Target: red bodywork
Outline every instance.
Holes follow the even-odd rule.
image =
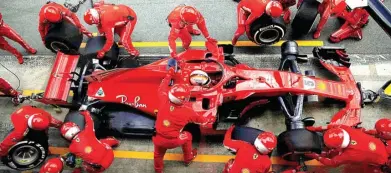
[[[243,64],[233,67],[222,63],[223,55],[219,54],[209,58],[216,61],[203,61],[209,52],[203,50],[189,50],[178,55],[180,58],[187,61],[181,64],[181,69],[174,77],[174,83],[189,83],[189,76],[192,71],[197,69],[201,69],[207,72],[211,77],[213,82],[210,87],[204,88],[197,86],[192,86],[192,101],[190,103],[195,111],[205,116],[212,115],[217,116],[218,107],[227,102],[238,101],[252,97],[273,97],[282,95],[287,93],[311,95],[318,95],[324,97],[332,98],[346,102],[346,107],[337,113],[332,119],[331,123],[338,123],[351,126],[360,122],[361,104],[361,94],[349,69],[345,67],[338,67],[324,62],[320,62],[329,70],[340,78],[340,82],[332,81],[313,77],[309,77],[294,73],[272,70],[255,69]],[[90,100],[97,99],[106,102],[127,104],[152,116],[155,116],[159,105],[157,88],[167,72],[166,67],[167,59],[163,59],[138,68],[130,69],[116,69],[91,75],[86,78],[89,83],[87,94]],[[223,88],[225,83],[237,77],[237,83],[235,87],[231,88]],[[207,108],[203,107],[203,99],[211,99]],[[210,129],[202,129],[202,133],[211,133],[214,131],[211,126]],[[200,62],[190,62],[197,59]]]

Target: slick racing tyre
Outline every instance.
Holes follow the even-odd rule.
[[[83,36],[79,29],[75,26],[74,25],[67,22],[60,22],[62,23],[52,24],[50,26],[47,34],[45,37],[45,44],[46,48],[50,49],[52,52],[57,53],[58,51],[62,52],[66,54],[70,54],[72,55],[79,54],[79,49],[83,39]]]
[[[312,160],[307,158],[303,156],[305,153],[309,153],[314,152],[320,154],[322,150],[323,146],[323,143],[322,136],[317,133],[308,131],[309,130],[303,129],[293,129],[295,130],[286,131],[280,134],[278,137],[277,142],[278,140],[277,149],[278,153],[284,160],[293,161],[298,161],[301,156],[305,160]]]
[[[260,134],[264,132],[262,130],[250,127],[239,126],[235,126],[235,127],[232,133],[232,139],[235,140],[239,140],[247,142],[251,144],[253,144],[258,136]]]
[[[87,42],[84,53],[83,52],[83,57],[89,59],[96,58],[97,56],[98,51],[102,49],[104,46],[106,42],[106,37],[104,36],[98,36],[90,38],[89,39]],[[117,43],[114,42],[111,48],[100,61],[100,64],[104,66],[105,68],[109,68],[109,69],[113,68],[117,65],[119,56],[119,48],[117,44]],[[104,62],[105,60],[105,64]]]
[[[17,144],[10,148],[8,155],[2,158],[2,163],[11,168],[17,170],[21,171],[28,170],[35,168],[41,165],[45,160],[48,154],[48,137],[45,131],[38,131],[30,130],[23,140],[17,143]]]
[[[294,34],[299,36],[300,35],[304,35],[309,33],[315,21],[318,14],[318,6],[321,4],[316,0],[304,0],[298,9],[298,10],[292,22],[292,29]]]
[[[281,38],[285,36],[286,30],[286,25],[285,25],[282,17],[278,18],[271,18],[271,17],[267,15],[263,15],[252,23],[250,26],[249,33],[247,33],[248,38],[255,43],[259,45],[263,44],[268,45],[274,44],[275,43],[281,40]]]

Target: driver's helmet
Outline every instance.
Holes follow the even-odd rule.
[[[327,130],[324,134],[323,138],[326,146],[327,147],[331,149],[343,149],[347,147],[349,145],[350,141],[350,136],[344,129],[340,128],[334,128]]]
[[[283,8],[281,3],[277,1],[273,0],[271,0],[266,6],[266,10],[265,8],[266,14],[267,14],[272,17],[275,18],[277,18],[281,16],[283,12]]]
[[[257,138],[255,139],[254,144],[254,145],[259,152],[266,155],[267,154],[269,154],[275,148],[277,144],[277,140],[274,134],[270,132],[264,132],[260,134],[259,134]]]
[[[99,12],[95,9],[94,8],[87,10],[84,14],[84,21],[89,25],[95,24],[99,24],[100,23],[100,19]]]
[[[198,23],[201,17],[200,13],[193,7],[189,6],[186,6],[182,8],[180,12],[180,17],[181,19],[184,23],[192,25]]]
[[[29,117],[28,120],[28,127],[34,130],[36,130],[40,131],[45,130],[49,127],[50,121],[49,117],[40,113],[41,114],[35,114]]]
[[[46,20],[52,23],[57,23],[61,21],[63,17],[62,14],[61,10],[53,6],[48,6],[43,9],[44,16]]]
[[[209,85],[211,81],[207,73],[201,70],[194,70],[190,75],[190,82],[192,85],[199,86],[204,86]]]
[[[79,126],[73,122],[67,122],[63,124],[60,130],[63,137],[68,140],[71,140],[81,131]]]
[[[386,140],[391,140],[391,119],[384,118],[379,120],[378,120],[375,125],[375,128],[377,132],[379,137]]]

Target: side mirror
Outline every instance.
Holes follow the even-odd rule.
[[[384,85],[383,86],[379,91],[379,95],[380,93],[381,98],[390,99],[391,101],[391,80],[389,81]]]

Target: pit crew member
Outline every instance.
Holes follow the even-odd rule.
[[[90,9],[84,13],[84,20],[87,24],[91,25],[96,24],[100,34],[106,36],[106,42],[104,46],[98,53],[97,58],[103,58],[106,52],[110,50],[114,42],[114,34],[118,34],[120,38],[119,44],[124,46],[127,52],[135,57],[139,56],[139,50],[135,49],[132,43],[131,35],[136,25],[137,21],[137,16],[134,10],[129,7],[125,5],[121,5],[107,4],[102,1],[94,4],[94,8]]]
[[[85,127],[82,131],[79,126],[72,122],[67,122],[62,125],[61,129],[61,133],[63,137],[71,142],[69,147],[69,151],[77,157],[83,159],[83,168],[88,172],[102,172],[107,169],[112,163],[114,158],[114,154],[112,148],[119,145],[119,141],[112,137],[107,138],[99,140],[95,137],[94,123],[89,112],[87,111],[81,111],[80,114],[84,117],[85,121]]]
[[[264,132],[258,135],[253,145],[249,143],[242,141],[238,140],[234,140],[231,138],[233,130],[235,126],[231,126],[228,130],[225,135],[223,143],[225,147],[237,153],[235,159],[230,159],[226,164],[224,168],[223,173],[232,173],[247,172],[268,173],[271,167],[271,161],[268,155],[275,148],[277,144],[277,140],[274,134],[268,132]]]
[[[171,57],[176,59],[178,58],[176,48],[176,44],[175,42],[178,37],[182,40],[182,45],[185,50],[189,49],[190,44],[192,40],[191,34],[200,36],[201,32],[208,42],[217,43],[217,40],[216,40],[210,36],[206,26],[205,20],[201,13],[198,10],[191,6],[179,5],[169,14],[167,18],[167,22],[168,22],[170,27],[171,27],[168,39],[170,52]],[[201,30],[194,29],[192,25],[196,25]]]
[[[24,63],[23,56],[19,51],[12,46],[6,41],[5,37],[10,39],[18,43],[31,54],[36,54],[37,51],[28,44],[17,32],[4,22],[1,12],[0,14],[0,49],[2,49],[9,52],[15,56],[18,60],[19,64],[23,64]]]
[[[81,24],[78,18],[75,13],[74,13],[62,5],[59,4],[51,1],[48,2],[48,3],[43,6],[40,10],[39,15],[39,27],[38,29],[43,43],[45,44],[45,37],[49,29],[50,25],[57,23],[63,22],[64,20],[74,25],[78,28],[79,28],[81,32],[89,37],[92,37],[92,33],[91,33],[82,25]]]
[[[250,26],[254,21],[260,17],[265,13],[270,16],[274,18],[280,17],[282,15],[283,11],[283,7],[281,3],[277,1],[271,0],[242,0],[238,3],[237,10],[237,17],[238,27],[236,31],[232,40],[232,45],[236,45],[237,42],[240,36],[244,34],[246,31],[246,26]]]
[[[0,157],[8,155],[8,150],[14,145],[21,141],[25,135],[26,136],[30,129],[42,131],[46,131],[49,127],[53,127],[58,128],[62,125],[62,121],[58,120],[50,115],[50,113],[38,108],[31,106],[23,106],[23,107],[12,113],[10,116],[14,129],[5,138],[0,144]]]
[[[378,170],[387,164],[388,156],[386,149],[382,141],[374,137],[364,133],[361,129],[356,129],[348,126],[342,125],[337,125],[329,125],[326,127],[307,127],[308,130],[313,131],[322,131],[327,130],[324,134],[323,138],[325,144],[328,149],[335,150],[339,151],[339,154],[331,158],[323,157],[316,153],[310,154],[306,155],[311,158],[316,159],[325,165],[330,166],[336,167],[345,164],[365,164],[372,165],[374,170]]]
[[[19,101],[20,93],[13,88],[6,80],[0,77],[0,95],[11,96],[12,98],[12,102],[16,105],[20,104],[19,103]]]
[[[170,87],[171,80],[174,73],[174,69],[170,68],[167,75],[163,80],[158,89],[159,97],[161,103],[158,110],[157,120],[155,125],[156,133],[153,137],[154,149],[154,167],[156,173],[162,173],[164,167],[163,158],[167,149],[172,149],[181,146],[183,151],[185,165],[188,166],[195,158],[197,154],[197,150],[192,148],[192,137],[191,133],[181,130],[189,123],[194,123],[202,125],[206,125],[215,121],[215,117],[206,117],[199,115],[187,104],[190,96],[190,90],[187,84],[176,84]]]

